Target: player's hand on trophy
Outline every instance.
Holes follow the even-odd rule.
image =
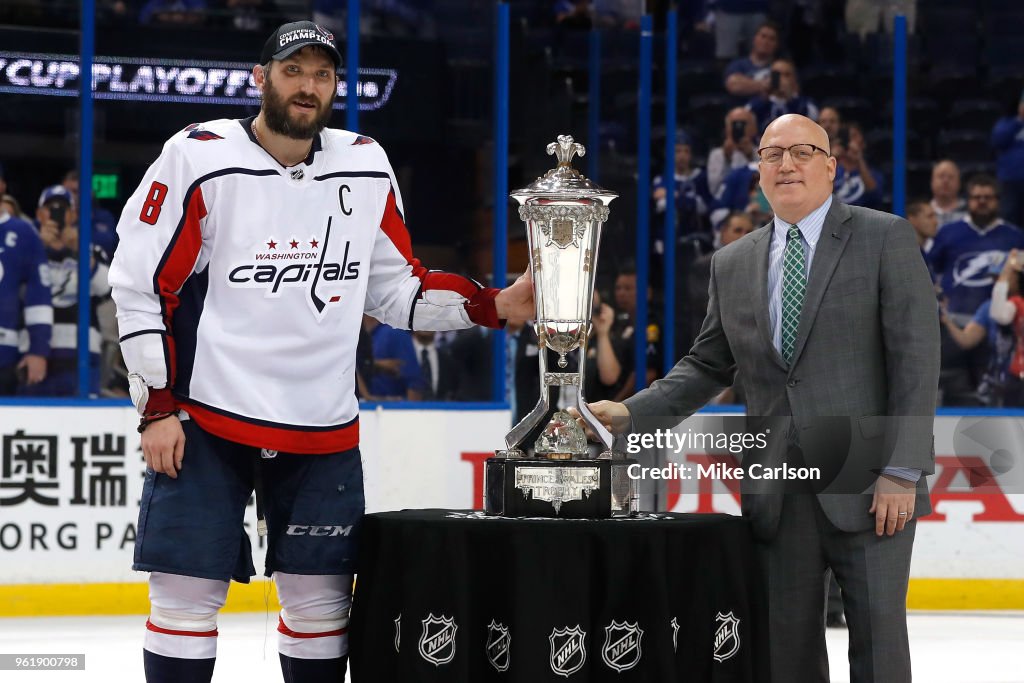
[[[499,318],[503,320],[513,319],[518,320],[530,320],[536,318],[536,308],[534,300],[532,275],[528,269],[511,285],[500,291],[495,298],[495,304]]]
[[[627,432],[630,424],[630,414],[627,407],[622,403],[604,400],[587,404],[593,414],[603,426],[615,435]],[[595,440],[599,438],[588,427],[576,407],[571,407],[567,410],[576,420],[577,424],[586,430],[588,438]]]
[[[182,468],[185,438],[180,421],[177,416],[172,416],[149,423],[142,435],[142,446],[144,458],[147,466],[157,473],[165,474],[172,478],[177,478],[177,471]]]

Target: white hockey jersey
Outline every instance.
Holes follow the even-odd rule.
[[[315,139],[308,159],[286,170],[257,143],[247,119],[193,124],[171,138],[125,207],[117,230],[121,240],[109,272],[126,366],[153,388],[171,387],[178,404],[207,431],[233,441],[284,452],[325,453],[341,451],[358,445],[358,404],[355,393],[356,349],[363,312],[395,327],[434,330],[456,329],[478,324],[499,327],[494,301],[497,292],[462,276],[426,270],[412,255],[410,238],[405,226],[401,197],[385,152],[374,140],[346,131],[326,129]]]

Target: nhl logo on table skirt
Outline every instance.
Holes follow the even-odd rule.
[[[739,620],[731,611],[727,614],[717,613],[716,618],[718,625],[715,633],[713,658],[718,662],[722,662],[736,654],[740,646],[740,638],[738,630]]]
[[[443,615],[435,617],[431,612],[427,618],[422,620],[423,628],[418,644],[421,657],[437,666],[450,662],[455,656],[455,635],[457,628],[453,618],[448,618]]]
[[[586,661],[585,639],[586,634],[578,625],[572,628],[554,629],[549,637],[550,647],[550,664],[554,673],[567,677],[581,669]]]
[[[605,642],[601,652],[604,663],[619,673],[632,668],[638,664],[642,656],[641,645],[643,630],[639,628],[638,623],[618,622],[613,620],[611,624],[605,627]]]
[[[485,647],[487,658],[490,663],[497,671],[502,672],[506,671],[509,667],[510,659],[510,636],[509,629],[504,625],[491,620],[488,629],[488,634]]]

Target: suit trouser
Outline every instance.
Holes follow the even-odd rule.
[[[843,591],[845,613],[849,631],[850,683],[910,683],[911,670],[905,608],[911,556],[916,520],[892,536],[877,537],[873,528],[862,532],[843,532],[830,523],[813,494],[789,494],[784,497],[777,536],[757,543],[768,603],[771,673],[773,683],[816,683],[829,681],[825,636],[825,602],[830,568]]]

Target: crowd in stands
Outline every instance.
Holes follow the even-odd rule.
[[[1024,62],[1001,61],[996,18],[1022,17],[1022,8],[990,0],[969,8],[943,1],[919,8],[914,0],[704,0],[680,5],[681,84],[694,84],[680,108],[672,179],[657,173],[650,188],[653,284],[648,296],[654,313],[663,296],[659,271],[667,249],[677,249],[676,356],[681,355],[701,329],[712,253],[771,220],[770,208],[758,185],[758,140],[768,123],[784,113],[800,113],[818,121],[828,133],[831,153],[837,160],[834,196],[848,204],[892,210],[891,60],[885,52],[895,13],[909,18],[911,59],[926,74],[911,84],[907,213],[935,282],[943,336],[942,404],[948,405],[1024,406],[1024,296],[1019,283],[1024,258],[1024,112]],[[77,176],[42,190],[34,215],[28,216],[6,189],[0,168],[0,238],[8,234],[0,296],[0,393],[62,395],[73,393],[77,275]],[[360,351],[359,391],[366,400],[490,400],[491,359],[489,334],[477,329],[453,333],[409,333],[366,319]],[[648,345],[648,381],[661,372],[663,324],[656,314],[646,330],[635,331],[636,276],[625,257],[599,284],[586,363],[588,399],[624,399],[634,386],[633,342],[642,333]],[[240,30],[264,30],[282,4],[261,0],[109,0],[100,4],[106,18],[131,15],[142,23],[224,23]],[[96,339],[92,393],[120,395],[124,386],[104,269],[116,245],[115,218],[98,205],[94,209],[91,295]],[[515,0],[524,25],[542,27],[556,43],[568,32],[595,28],[636,32],[640,3],[610,0]],[[531,321],[508,321],[505,363],[508,398],[518,416],[530,411],[540,389],[537,377],[538,342]],[[423,37],[446,30],[437,8],[455,6],[459,0],[362,0],[373,29]],[[939,51],[948,36],[935,33],[955,21],[979,28],[972,52],[957,54],[959,37]],[[310,7],[321,21],[343,31],[345,0],[315,0]],[[665,244],[661,217],[675,211],[679,243]],[[739,385],[721,400],[742,401]],[[14,269],[12,257],[35,267]],[[1012,97],[1014,110],[1000,109]]]

